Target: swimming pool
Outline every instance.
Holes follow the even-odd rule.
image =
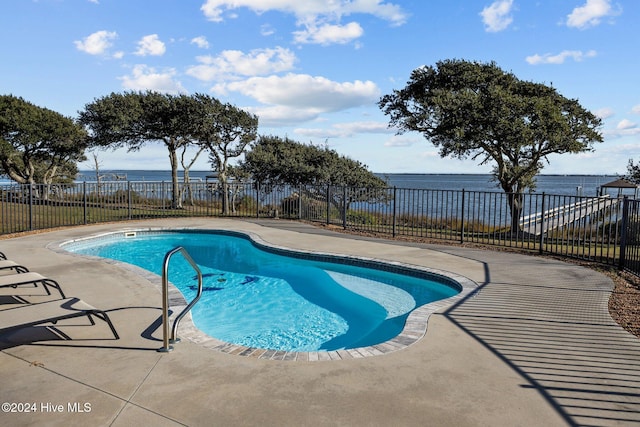
[[[463,286],[450,278],[433,272],[396,264],[384,264],[379,261],[292,251],[263,244],[254,236],[226,231],[180,230],[121,232],[65,243],[63,249],[76,253],[112,259],[135,265],[157,274],[161,274],[164,255],[177,246],[184,246],[203,271],[203,295],[192,311],[194,324],[205,333],[220,340],[246,347],[292,352],[331,351],[375,346],[396,339],[405,331],[408,318],[418,309],[459,295]],[[189,301],[196,294],[197,282],[194,272],[182,257],[176,256],[171,261],[169,279]]]

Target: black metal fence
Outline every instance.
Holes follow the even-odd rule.
[[[541,194],[526,194],[519,198],[502,192],[489,192],[392,188],[378,189],[331,187],[262,185],[255,183],[232,183],[224,191],[219,183],[181,183],[175,196],[170,182],[115,182],[96,183],[86,182],[64,186],[28,185],[1,185],[0,190],[1,235],[56,227],[149,218],[217,216],[286,218],[320,222],[376,235],[422,239],[435,239],[509,247],[594,261],[616,266],[640,276],[640,201],[627,198],[587,197]],[[225,193],[228,201],[222,202]]]

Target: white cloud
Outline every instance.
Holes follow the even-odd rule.
[[[292,69],[296,61],[296,57],[294,53],[288,49],[277,47],[272,49],[259,49],[253,50],[248,53],[236,50],[229,50],[223,51],[219,56],[200,56],[196,58],[200,64],[187,68],[187,74],[203,81],[209,81],[229,79],[235,79],[239,77],[265,75],[270,73],[287,71]]]
[[[568,15],[566,23],[568,27],[572,27],[580,29],[584,29],[590,27],[599,25],[603,17],[610,16],[614,16],[620,13],[620,11],[613,11],[611,4],[611,0],[586,0],[586,2],[583,6],[577,7]]]
[[[323,44],[336,43],[346,43],[351,40],[362,35],[363,31],[359,24],[354,22],[342,26],[340,22],[343,17],[358,14],[365,14],[372,15],[390,22],[394,25],[401,25],[405,23],[408,16],[399,5],[378,0],[337,0],[331,1],[319,0],[206,0],[201,9],[208,20],[219,22],[224,20],[224,13],[240,8],[247,8],[258,14],[270,11],[275,11],[294,15],[297,21],[295,25],[306,28],[293,34],[299,43],[318,43]],[[270,30],[266,33],[271,34]]]
[[[606,119],[613,116],[615,114],[614,110],[608,107],[607,107],[594,111],[594,114],[598,117],[602,119]]]
[[[344,132],[344,134],[349,136],[358,133],[395,133],[396,130],[390,129],[387,122],[367,121],[358,121],[360,122],[339,123],[334,125],[334,128],[338,129]]]
[[[558,54],[554,55],[548,53],[543,55],[536,54],[531,56],[526,57],[526,61],[530,64],[534,65],[543,64],[560,64],[564,63],[566,59],[570,58],[577,62],[579,62],[586,58],[596,57],[597,53],[594,49],[587,52],[565,50]]]
[[[176,71],[170,68],[158,73],[155,68],[140,64],[134,66],[131,75],[125,76],[119,78],[122,82],[122,88],[129,90],[149,90],[172,94],[183,93],[187,92],[180,82],[175,79]]]
[[[273,105],[283,105],[291,107],[310,109],[320,112],[333,112],[368,104],[373,104],[380,96],[379,88],[371,81],[338,82],[332,81],[324,77],[316,77],[304,74],[290,74],[284,76],[254,77],[247,80],[229,83],[225,85],[226,89],[238,92],[251,97],[264,104]]]
[[[407,18],[407,14],[397,5],[379,0],[359,0],[345,1],[309,0],[302,1],[298,0],[206,0],[201,9],[208,19],[215,22],[223,21],[223,11],[245,7],[259,14],[269,11],[276,11],[294,14],[301,21],[315,20],[319,17],[330,18],[338,18],[356,13],[373,15],[399,25],[403,24]]]
[[[637,127],[637,123],[632,122],[628,119],[624,119],[620,121],[616,127],[619,130],[625,130],[632,129]]]
[[[384,144],[385,147],[409,147],[417,143],[424,142],[424,139],[413,136],[405,135],[394,135],[387,140]]]
[[[294,133],[305,137],[320,139],[336,138],[344,136],[339,130],[335,129],[309,128],[298,128],[294,129]]]
[[[365,32],[357,22],[351,22],[346,25],[335,25],[327,24],[319,26],[312,25],[308,26],[306,30],[293,32],[295,43],[309,43],[325,45],[334,44],[345,44],[362,36]]]
[[[151,55],[156,56],[160,56],[164,54],[166,50],[165,44],[160,40],[158,34],[152,34],[143,37],[138,43],[138,49],[135,53],[136,55],[143,56]]]
[[[117,39],[117,33],[104,30],[90,34],[81,41],[73,41],[77,49],[86,53],[93,55],[104,55],[112,45],[112,40]]]
[[[603,136],[607,141],[610,140],[632,136],[640,135],[640,128],[636,126],[637,127],[633,127],[625,129],[607,129],[602,132]],[[634,146],[637,154],[638,146],[636,142]]]
[[[419,154],[419,158],[423,160],[426,159],[430,160],[433,159],[440,159],[441,157],[439,152],[435,151],[424,151]],[[460,167],[459,173],[468,173],[469,168],[468,167],[464,165]],[[477,170],[477,165],[473,164],[475,165],[472,166],[474,170]],[[471,166],[470,162],[469,165]]]
[[[204,49],[208,49],[210,45],[205,36],[200,36],[193,38],[190,42],[191,44],[195,44],[200,48]]]
[[[305,109],[281,105],[276,106],[248,107],[242,109],[252,113],[259,117],[259,126],[266,126],[276,127],[283,126],[289,126],[304,122],[310,121],[318,118],[318,115],[322,113],[322,111],[309,108]]]
[[[638,143],[630,142],[632,143],[621,143],[611,146],[607,147],[607,154],[612,154],[612,153],[625,155],[621,157],[628,159],[638,157]]]
[[[260,34],[264,36],[268,36],[272,35],[276,32],[274,28],[271,25],[267,24],[263,24],[260,29]]]
[[[325,78],[301,74],[289,74],[283,76],[253,77],[246,80],[227,83],[221,83],[211,88],[214,93],[221,95],[231,92],[237,92],[256,100],[264,105],[243,108],[259,116],[261,126],[277,126],[292,125],[307,121],[318,120],[321,114],[346,110],[365,105],[373,105],[380,96],[380,89],[371,81],[335,82]],[[335,129],[341,134],[346,134],[357,130],[340,129],[338,125]],[[360,132],[364,129],[365,125],[361,125]]]
[[[306,136],[320,138],[344,138],[351,137],[357,134],[368,133],[378,134],[379,133],[391,133],[396,132],[388,127],[387,123],[381,122],[368,121],[366,122],[351,122],[334,124],[330,129],[306,128],[299,128],[294,130],[295,133]]]
[[[624,119],[617,123],[616,128],[611,128],[605,129],[602,133],[606,140],[610,140],[624,137],[640,135],[640,128],[637,123],[631,121],[627,119]],[[637,153],[638,148],[638,144],[634,142],[635,149]]]
[[[640,114],[640,104],[633,106],[632,108],[632,112],[636,114]]]
[[[482,10],[480,14],[485,25],[486,32],[498,32],[504,30],[512,23],[513,19],[511,14],[513,7],[513,0],[497,0]]]

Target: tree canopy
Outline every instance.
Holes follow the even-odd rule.
[[[150,142],[162,141],[168,149],[172,176],[172,207],[180,207],[178,172],[178,150],[191,143],[192,123],[191,118],[195,109],[193,99],[186,95],[171,95],[148,91],[146,92],[136,92],[114,93],[96,100],[86,105],[84,111],[80,112],[80,122],[90,129],[91,145],[99,147],[119,148],[125,146],[130,150],[140,150],[143,145]]]
[[[624,178],[634,183],[639,184],[640,184],[640,161],[636,164],[634,164],[633,160],[629,158],[627,168],[627,175],[624,176]]]
[[[258,140],[245,155],[244,159],[239,168],[261,185],[271,186],[286,185],[297,186],[311,198],[325,199],[327,187],[346,187],[345,191],[338,191],[330,194],[329,202],[341,212],[345,212],[351,202],[358,201],[367,201],[385,199],[385,194],[373,190],[387,188],[387,182],[369,171],[366,166],[360,162],[341,155],[327,147],[299,143],[288,138],[273,136],[260,136]]]
[[[195,129],[193,135],[199,145],[207,149],[213,170],[218,173],[218,178],[222,187],[222,206],[223,214],[228,214],[230,209],[228,185],[230,159],[241,157],[248,145],[257,138],[258,117],[227,103],[223,103],[218,100],[207,95],[197,94],[193,96],[199,110],[192,118]]]
[[[85,110],[80,113],[80,121],[90,129],[91,142],[93,146],[116,148],[125,146],[130,150],[140,150],[144,144],[161,140],[168,149],[172,176],[172,207],[181,207],[180,188],[178,180],[178,170],[179,164],[178,151],[188,146],[206,146],[216,158],[221,157],[220,165],[214,165],[223,169],[227,158],[236,156],[255,135],[258,119],[232,106],[205,95],[171,95],[148,91],[140,92],[113,93],[84,106]]]
[[[72,182],[77,173],[77,162],[85,160],[84,152],[87,146],[87,134],[83,127],[71,119],[51,110],[37,106],[21,98],[10,95],[2,95],[0,99],[0,165],[4,173],[15,182],[24,184],[42,183],[47,184]]]
[[[322,185],[375,188],[381,188],[386,186],[386,182],[368,170],[366,166],[360,162],[341,155],[334,150],[324,147],[300,143],[287,138],[283,138],[276,136],[261,136],[246,154],[242,167],[257,181],[263,184]]]
[[[601,120],[580,105],[578,101],[561,96],[555,88],[542,84],[520,80],[514,74],[503,71],[494,63],[484,63],[459,60],[447,60],[413,70],[407,86],[382,97],[378,105],[390,119],[390,125],[398,128],[399,133],[417,131],[439,148],[441,157],[452,157],[479,159],[480,164],[492,163],[494,177],[504,191],[513,195],[509,199],[514,221],[520,213],[520,196],[526,188],[535,189],[535,176],[544,168],[550,154],[577,153],[590,150],[593,143],[603,141],[599,131]]]

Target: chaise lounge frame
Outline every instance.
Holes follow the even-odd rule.
[[[6,275],[0,275],[0,288],[11,287],[15,289],[19,286],[30,284],[33,284],[35,288],[39,283],[43,285],[43,287],[47,293],[47,295],[51,295],[50,287],[57,289],[63,299],[66,298],[59,284],[54,280],[41,275],[41,274],[34,272],[27,272],[25,273]]]
[[[41,303],[32,304],[4,310],[0,310],[0,333],[3,333],[49,323],[55,324],[61,320],[85,316],[87,316],[92,326],[95,325],[94,316],[106,322],[114,335],[115,339],[119,339],[119,336],[114,326],[106,312],[98,309],[77,298],[64,298],[66,299],[57,300]]]
[[[13,261],[8,260],[4,259],[0,259],[0,270],[13,270],[17,273],[24,273],[29,272],[28,268]]]

